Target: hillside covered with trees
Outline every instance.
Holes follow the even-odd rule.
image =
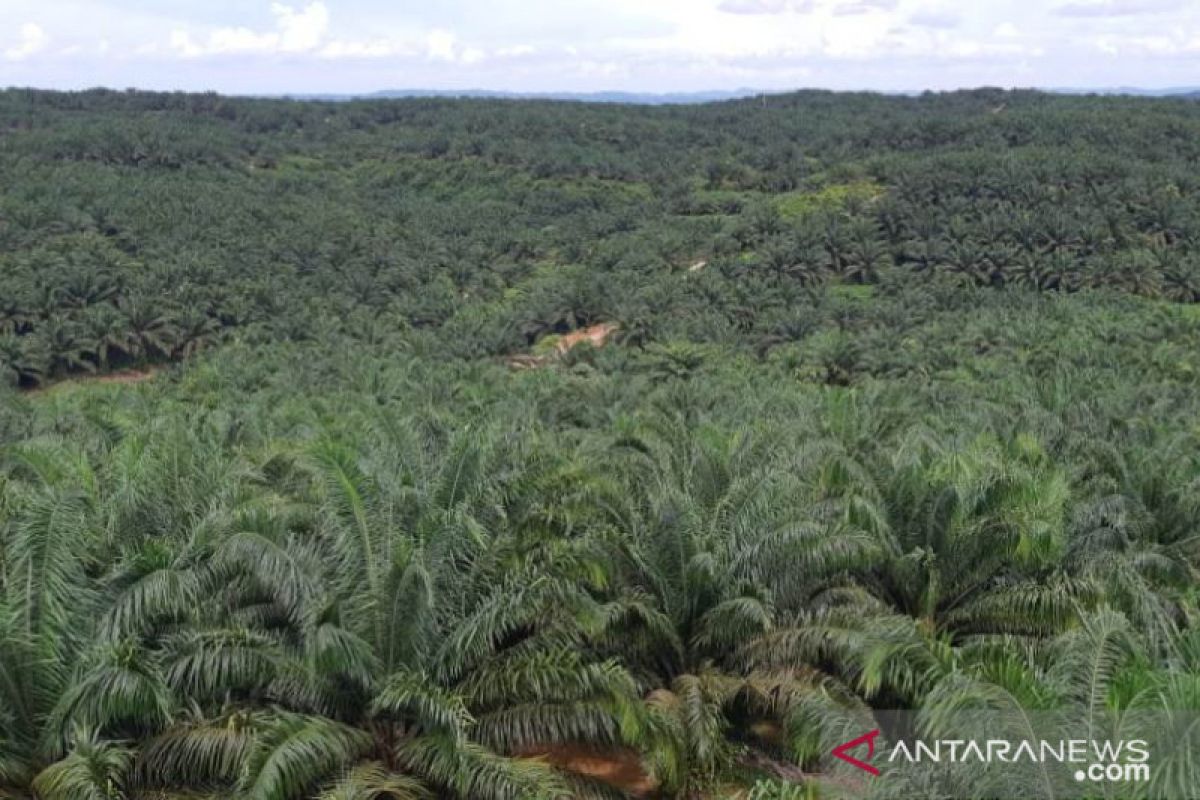
[[[972,769],[946,769],[922,782],[868,779],[828,753],[891,709],[913,709],[928,732],[961,710],[985,709],[1011,721],[1054,710],[1094,732],[1111,723],[1150,742],[1158,757],[1150,785],[1104,787],[1095,797],[1200,797],[1200,171],[1200,104],[1185,100],[1066,96],[987,90],[906,97],[808,92],[695,106],[643,107],[531,101],[417,99],[318,103],[180,94],[6,90],[0,106],[0,798],[174,800],[697,798],[986,797],[996,789]],[[999,775],[1009,797],[1083,797],[1040,776]]]

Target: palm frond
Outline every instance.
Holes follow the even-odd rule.
[[[77,733],[70,752],[63,759],[48,766],[33,779],[33,786],[38,796],[47,800],[109,800],[124,794],[134,758],[134,751],[125,745],[101,740],[92,733]]]
[[[407,671],[393,673],[381,686],[371,704],[372,714],[401,719],[409,723],[419,725],[425,730],[458,739],[463,739],[474,721],[462,697],[439,686],[422,673]]]
[[[316,796],[316,800],[433,800],[434,796],[421,782],[411,777],[388,771],[383,765],[376,762],[369,762],[354,766],[342,777]]]
[[[344,770],[364,755],[370,746],[370,738],[367,733],[325,718],[284,713],[280,713],[268,722],[258,736],[241,782],[241,791],[248,800],[290,800],[303,797]]]
[[[409,770],[445,791],[467,800],[566,800],[570,797],[567,782],[546,763],[533,759],[512,759],[499,756],[480,746],[441,734],[416,738],[403,743],[397,748],[396,757]]]

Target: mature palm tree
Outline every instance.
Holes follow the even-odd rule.
[[[943,245],[944,258],[941,266],[948,271],[980,285],[987,285],[991,283],[988,252],[982,244],[974,239],[969,233],[963,231],[956,226],[952,226]]]
[[[32,304],[27,286],[23,290],[21,286],[14,281],[12,285],[6,285],[0,296],[0,334],[22,334],[27,333],[29,329],[36,321],[38,317],[32,309]]]
[[[1051,277],[1050,267],[1045,257],[1039,252],[1035,250],[1021,250],[1015,257],[1009,271],[1012,280],[1016,285],[1037,289],[1050,288],[1049,284]]]
[[[43,339],[35,335],[15,335],[11,333],[0,334],[0,380],[13,385],[35,385],[47,378],[50,372],[50,352]]]
[[[825,535],[802,521],[794,482],[771,461],[770,447],[748,435],[731,435],[709,428],[688,432],[677,419],[662,415],[622,434],[615,468],[630,477],[632,494],[618,517],[629,532],[627,581],[633,591],[618,604],[620,618],[612,645],[652,690],[647,699],[661,742],[653,758],[668,790],[687,798],[728,770],[739,752],[730,735],[754,719],[790,720],[813,696],[825,696],[827,679],[801,662],[763,670],[747,669],[735,659],[739,651],[776,628],[776,604],[809,596],[832,574],[872,557],[867,540]]]
[[[1080,615],[1079,624],[1038,649],[984,648],[970,654],[960,669],[940,680],[930,691],[918,716],[918,730],[929,738],[1006,738],[1011,741],[1073,739],[1116,742],[1138,739],[1147,743],[1151,758],[1150,781],[1110,787],[1121,796],[1157,797],[1190,796],[1200,781],[1200,738],[1194,721],[1200,712],[1200,674],[1195,654],[1167,669],[1151,660],[1139,631],[1120,613],[1102,608]],[[1033,798],[1076,797],[1079,789],[1071,764],[1064,768],[1041,764],[1012,765],[960,764],[938,774],[943,792],[957,786],[954,796],[987,797],[999,790]],[[913,776],[900,773],[880,782],[879,798],[913,796]]]
[[[1142,231],[1148,236],[1153,244],[1169,247],[1177,243],[1183,231],[1188,227],[1187,218],[1187,209],[1176,186],[1168,186],[1146,199],[1137,210],[1137,219]]]
[[[95,367],[89,358],[85,334],[78,323],[69,317],[56,314],[43,321],[39,326],[36,335],[42,339],[49,350],[51,371],[58,374],[65,374],[78,371],[94,371]]]
[[[218,320],[197,308],[187,307],[178,313],[173,320],[174,337],[173,355],[178,358],[189,358],[200,352],[215,339],[220,330],[220,325]]]
[[[818,519],[828,526],[848,530],[873,542],[882,555],[869,569],[854,571],[839,587],[831,587],[814,603],[794,606],[790,618],[747,650],[748,663],[767,668],[803,662],[824,667],[879,705],[903,707],[918,701],[937,677],[953,667],[955,649],[976,641],[1000,637],[1042,637],[1062,630],[1089,595],[1088,582],[1071,578],[1063,568],[1068,482],[1031,438],[1002,443],[983,438],[966,446],[942,443],[918,430],[899,445],[875,474],[833,445],[817,446],[797,463]]]
[[[891,263],[890,252],[880,237],[877,226],[873,223],[859,222],[849,227],[849,245],[846,256],[842,261],[841,274],[855,283],[874,283],[878,281],[880,271]]]
[[[171,354],[175,335],[174,327],[169,319],[168,309],[164,309],[162,305],[151,303],[148,299],[136,298],[117,302],[117,306],[126,320],[130,345],[130,355],[136,359],[149,359],[166,357]]]
[[[1116,280],[1119,287],[1131,293],[1149,297],[1157,297],[1161,293],[1162,279],[1161,269],[1152,251],[1144,250],[1134,250],[1124,255],[1118,263]]]
[[[1158,248],[1152,251],[1157,267],[1162,272],[1163,296],[1176,302],[1191,303],[1200,301],[1200,270],[1195,263],[1181,256],[1177,250]]]
[[[300,798],[316,793],[409,797],[505,798],[586,796],[604,789],[521,756],[567,743],[636,744],[644,735],[643,712],[631,676],[588,644],[599,636],[606,558],[582,520],[564,516],[570,486],[584,498],[590,490],[560,464],[495,472],[497,448],[475,434],[452,443],[445,461],[422,462],[420,440],[399,427],[385,447],[364,458],[336,444],[319,442],[306,453],[273,452],[256,473],[228,461],[202,516],[167,536],[122,534],[130,553],[98,591],[80,594],[84,570],[102,541],[107,514],[92,492],[97,483],[83,459],[66,451],[30,451],[14,464],[10,531],[3,604],[6,648],[0,660],[0,718],[13,721],[18,738],[0,741],[0,781],[67,798],[79,780],[92,780],[94,791],[215,790],[253,798]],[[169,460],[130,476],[141,482],[170,471],[171,447],[130,450]],[[143,488],[130,487],[129,500],[140,506]],[[270,474],[272,488],[253,488]]]
[[[813,286],[821,283],[824,278],[822,267],[823,258],[818,237],[807,227],[790,236],[780,236],[772,238],[764,249],[764,262],[777,281],[793,280],[803,286]]]
[[[4,554],[0,601],[0,634],[5,644],[0,650],[0,759],[0,786],[26,784],[37,773],[46,744],[44,737],[55,703],[68,687],[76,664],[89,643],[88,623],[97,610],[98,597],[85,578],[87,565],[95,547],[88,527],[95,497],[88,488],[96,479],[86,461],[57,442],[42,446],[15,448],[7,453],[9,479],[4,483],[2,550]]]
[[[88,349],[93,355],[98,367],[102,370],[107,370],[112,359],[127,356],[131,348],[125,319],[114,306],[106,303],[88,307],[84,313],[81,325]]]
[[[1177,627],[1188,623],[1189,594],[1198,581],[1197,562],[1200,545],[1192,520],[1196,519],[1196,487],[1200,478],[1190,436],[1176,434],[1159,438],[1153,446],[1124,452],[1097,436],[1080,447],[1082,463],[1087,465],[1076,478],[1087,492],[1073,510],[1066,563],[1071,572],[1098,585],[1106,602],[1126,615],[1143,633],[1147,641],[1159,655],[1170,649]]]

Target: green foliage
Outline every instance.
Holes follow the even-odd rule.
[[[0,176],[0,726],[0,796],[58,798],[230,797],[343,800],[702,796],[741,781],[754,798],[838,796],[838,775],[816,774],[830,747],[860,732],[876,709],[915,708],[931,731],[982,702],[1017,726],[1027,710],[1056,710],[1083,724],[1124,726],[1175,754],[1153,790],[1186,795],[1198,783],[1186,715],[1199,707],[1200,334],[1195,163],[1200,105],[987,90],[912,98],[808,93],[688,109],[428,100],[328,104],[113,92],[0,92]],[[617,327],[604,345],[544,359],[571,332],[609,322]],[[598,779],[579,770],[579,760],[623,765],[638,780]],[[135,386],[107,373],[156,366]],[[925,796],[930,786],[888,785],[895,797]],[[27,391],[74,375],[70,391]]]
[[[752,788],[748,796],[748,800],[816,800],[821,796],[813,787],[772,781],[759,781]]]
[[[834,213],[841,211],[851,204],[863,204],[880,199],[883,193],[883,187],[869,180],[862,180],[850,183],[836,183],[827,185],[812,191],[797,191],[780,194],[775,199],[775,204],[781,216],[786,219],[795,219],[819,212]]]

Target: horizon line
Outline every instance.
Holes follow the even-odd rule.
[[[744,86],[733,88],[682,89],[674,90],[606,88],[592,89],[522,89],[490,88],[481,86],[447,87],[406,87],[353,90],[294,90],[231,92],[214,89],[158,88],[101,84],[71,88],[47,86],[8,84],[0,87],[4,91],[28,90],[67,93],[79,93],[93,91],[202,94],[217,94],[230,97],[264,98],[268,97],[323,96],[368,97],[389,94],[488,94],[530,96],[570,95],[574,96],[617,95],[652,97],[718,95],[773,95],[814,91],[849,94],[864,93],[895,95],[899,94],[946,93],[981,90],[1100,93],[1121,93],[1174,94],[1200,92],[1200,85],[1146,86],[1133,84],[1094,86],[1045,86],[1032,84],[1004,85],[982,83],[946,88],[924,87],[920,88],[888,89],[865,86],[852,88],[805,85],[776,88]]]

